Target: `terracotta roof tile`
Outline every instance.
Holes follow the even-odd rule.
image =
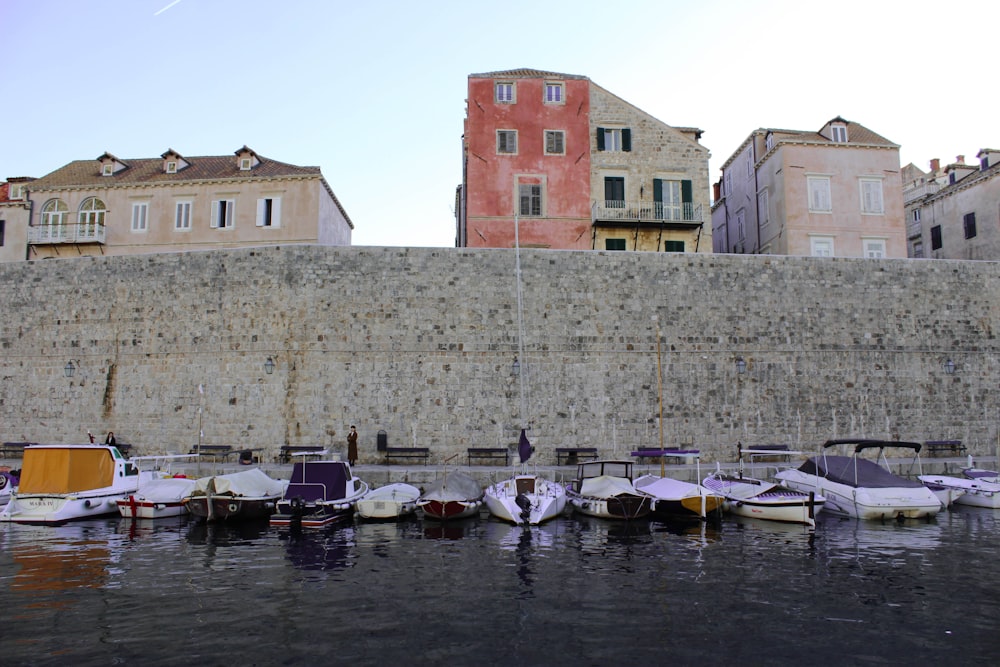
[[[578,79],[585,80],[589,78],[585,76],[531,69],[532,68],[519,68],[508,70],[482,73],[470,74],[468,78],[539,78]]]

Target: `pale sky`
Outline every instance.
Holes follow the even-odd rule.
[[[1000,17],[1000,3],[972,0],[953,3],[885,0],[802,1],[508,0],[498,3],[469,0],[354,0],[0,0],[1,141],[0,178],[44,175],[72,161],[95,158],[107,151],[122,159],[156,157],[171,148],[186,156],[228,155],[245,144],[264,157],[302,166],[318,166],[355,224],[353,244],[376,246],[454,246],[454,190],[461,180],[461,142],[468,74],[525,67],[584,76],[669,125],[700,127],[711,154],[710,180],[719,180],[719,167],[758,126],[815,131],[836,115],[864,125],[901,146],[901,167],[911,162],[926,171],[931,157],[950,164],[961,153],[971,163],[980,148],[1000,148],[995,112],[1000,94],[990,62],[992,32]]]

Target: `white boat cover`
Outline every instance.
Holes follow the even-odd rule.
[[[417,487],[403,483],[393,483],[370,490],[362,499],[366,501],[376,501],[411,502],[416,501],[420,495],[420,491]]]
[[[284,480],[276,480],[270,477],[258,468],[253,468],[240,472],[197,479],[193,494],[198,495],[206,495],[211,480],[215,479],[215,493],[249,497],[264,497],[281,496],[284,492],[288,482]]]
[[[666,477],[658,477],[650,475],[645,475],[636,479],[635,484],[636,488],[645,493],[653,496],[661,500],[670,500],[702,495],[702,491],[698,485]]]
[[[636,494],[636,489],[628,479],[620,477],[604,475],[583,480],[580,488],[579,495],[594,498],[605,498],[612,497],[624,494]]]
[[[188,478],[163,478],[140,483],[138,490],[134,495],[138,498],[155,503],[176,503],[189,495],[194,490],[197,480]]]
[[[483,489],[476,480],[461,472],[454,471],[435,481],[422,496],[422,500],[433,500],[443,502],[471,500],[475,500],[483,497]]]

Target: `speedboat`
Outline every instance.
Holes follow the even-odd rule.
[[[584,515],[610,519],[630,520],[645,517],[651,512],[653,497],[637,489],[633,483],[633,461],[597,460],[578,464],[576,478],[566,486],[567,500],[574,510]]]
[[[198,479],[192,492],[184,501],[192,515],[210,521],[266,518],[274,513],[277,503],[283,496],[289,481],[272,479],[257,467],[240,472],[204,477]]]
[[[935,516],[943,506],[934,493],[918,480],[913,480],[891,473],[884,451],[890,447],[911,449],[917,457],[921,447],[920,443],[861,439],[828,440],[823,446],[823,454],[808,458],[799,468],[780,471],[775,477],[782,484],[794,490],[825,496],[825,510],[838,515],[871,520],[926,518]],[[825,450],[839,446],[853,446],[853,456],[828,455]],[[866,450],[877,450],[880,464],[859,455]]]
[[[745,474],[744,467],[744,453],[752,460],[754,456],[774,456],[775,449],[745,449],[738,445],[738,471],[734,474],[727,474],[718,469],[703,480],[703,486],[725,497],[728,511],[734,515],[772,521],[803,524],[815,527],[815,515],[825,506],[825,498],[813,492],[802,492]],[[781,449],[781,455],[802,454]]]
[[[478,513],[483,503],[483,490],[477,481],[471,477],[459,471],[453,471],[445,475],[432,484],[420,497],[417,503],[425,518],[440,520],[450,520],[470,517]]]
[[[392,483],[368,491],[357,503],[356,510],[361,519],[378,520],[398,519],[413,514],[416,509],[416,504],[421,494],[420,489],[412,485],[404,483]]]
[[[499,519],[519,525],[526,524],[537,525],[562,513],[566,504],[566,491],[564,487],[543,477],[532,474],[519,474],[486,487],[484,498],[487,507],[491,514]]]
[[[952,495],[954,504],[995,509],[1000,508],[1000,482],[992,471],[981,471],[985,474],[974,477],[959,477],[939,475],[921,475],[920,480],[931,489],[942,489]],[[967,476],[969,471],[963,471]]]
[[[73,445],[33,445],[26,448],[18,487],[0,515],[0,521],[37,524],[58,524],[74,520],[118,513],[116,500],[135,493],[139,485],[140,473],[137,467],[114,446],[91,444]]]
[[[281,499],[277,502],[276,513],[270,517],[270,526],[321,528],[352,517],[356,503],[368,492],[368,484],[353,475],[348,462],[331,460],[303,461],[294,463],[290,480]]]

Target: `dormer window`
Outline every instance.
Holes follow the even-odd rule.
[[[256,153],[246,146],[234,152],[237,158],[237,166],[240,171],[249,171],[261,163]]]
[[[832,141],[838,143],[845,143],[848,141],[847,128],[845,125],[833,125],[831,128]]]
[[[107,177],[115,175],[117,172],[127,168],[127,165],[111,154],[106,152],[97,158],[97,161],[101,164],[100,171],[102,176]]]
[[[240,167],[239,167],[241,171],[249,171],[252,166],[252,162],[250,158],[241,158],[240,161]]]
[[[177,161],[169,161],[166,163],[166,167],[165,171],[169,174],[173,174],[177,172]]]
[[[774,140],[773,133],[768,133],[766,136],[766,150],[771,151],[774,146]]]
[[[169,174],[175,174],[187,167],[189,164],[181,155],[172,149],[170,149],[161,155],[164,161],[163,164],[163,172]]]
[[[19,200],[23,198],[24,192],[23,185],[17,184],[10,184],[8,197],[12,200]]]
[[[107,163],[102,166],[102,176],[112,176],[114,173],[114,165],[110,163]]]

